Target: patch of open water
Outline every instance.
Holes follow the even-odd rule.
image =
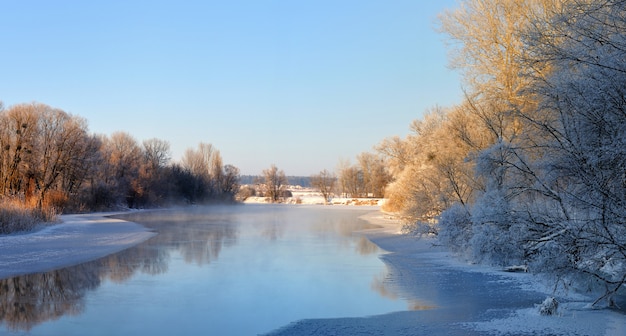
[[[387,270],[380,257],[384,252],[364,237],[353,232],[373,227],[368,223],[357,218],[368,210],[261,205],[213,207],[141,213],[125,216],[129,220],[143,224],[158,232],[157,236],[135,247],[98,260],[59,270],[0,280],[0,333],[15,335],[71,335],[156,334],[251,335],[270,331],[294,321],[307,318],[358,317],[412,309],[421,305],[398,298],[385,285]]]

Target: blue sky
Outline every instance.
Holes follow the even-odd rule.
[[[202,142],[211,143],[221,151],[224,161],[240,168],[242,174],[259,174],[274,163],[288,175],[310,175],[324,169],[334,170],[340,159],[354,160],[359,153],[370,150],[386,137],[407,135],[410,122],[435,105],[450,106],[461,100],[461,86],[458,75],[447,68],[447,52],[443,36],[435,31],[435,18],[443,9],[455,6],[455,0],[435,1],[401,0],[394,1],[340,0],[297,1],[23,1],[0,2],[0,99],[6,105],[37,101],[86,118],[91,132],[109,134],[115,131],[127,131],[139,141],[155,137],[171,142],[173,158],[178,160],[186,149]]]

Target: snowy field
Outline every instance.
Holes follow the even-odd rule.
[[[290,186],[286,189],[292,193],[292,197],[284,199],[284,204],[320,205],[325,205],[324,198],[321,192],[311,188],[305,188],[298,186]],[[367,206],[382,206],[385,200],[378,198],[368,198],[334,197],[333,195],[327,204],[334,205]],[[266,197],[248,197],[244,202],[245,203],[256,204],[269,203],[269,199]]]
[[[556,316],[541,316],[536,305],[542,303],[540,299],[524,308],[495,314],[493,319],[472,319],[451,324],[445,321],[437,322],[438,309],[430,307],[415,307],[411,310],[383,315],[359,318],[344,318],[296,321],[274,332],[275,335],[412,335],[420,334],[533,335],[626,335],[626,315],[617,311],[589,307],[590,297],[569,295],[556,298],[561,302]],[[155,234],[137,224],[106,218],[101,214],[61,216],[64,223],[47,227],[32,233],[0,237],[0,278],[44,271],[77,264],[98,258],[124,249],[144,241]],[[477,273],[497,276],[506,287],[521,287],[529,291],[543,293],[542,298],[552,295],[550,290],[530,274],[504,272],[494,268],[464,264],[439,247],[433,247],[430,240],[419,240],[398,234],[400,225],[381,212],[373,211],[364,218],[383,228],[364,232],[372,241],[390,253],[383,258],[391,270],[390,281],[394,283],[395,295],[406,298],[416,294],[420,273],[417,260],[427,258],[429,262],[438,264],[448,272],[458,272],[457,274]],[[496,291],[493,296],[501,294]]]

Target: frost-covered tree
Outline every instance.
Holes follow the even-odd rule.
[[[548,15],[547,10],[556,6],[556,1],[544,0],[507,1],[499,0],[465,0],[457,8],[446,11],[440,16],[441,30],[448,35],[453,46],[452,65],[462,71],[466,90],[466,100],[445,117],[450,120],[446,126],[449,142],[456,143],[454,155],[450,152],[447,166],[440,164],[438,172],[442,177],[446,176],[455,196],[452,201],[459,204],[443,207],[437,228],[443,238],[463,243],[458,248],[471,258],[497,264],[523,261],[526,255],[524,237],[518,235],[516,240],[508,239],[513,232],[524,232],[524,221],[517,221],[518,215],[523,212],[521,199],[532,181],[533,170],[528,169],[533,157],[524,150],[536,146],[528,132],[528,126],[520,115],[531,115],[537,104],[537,97],[528,93],[534,80],[524,75],[529,72],[527,64],[521,57],[526,47],[524,39],[526,30],[539,17],[544,18]],[[507,240],[509,244],[505,251],[499,243]]]
[[[384,206],[385,211],[399,212],[409,224],[422,232],[436,233],[435,223],[437,218],[443,211],[457,202],[464,206],[473,198],[474,183],[472,165],[466,159],[471,148],[460,138],[458,124],[471,125],[469,120],[460,121],[462,115],[455,110],[435,108],[422,119],[414,121],[411,126],[412,133],[401,141],[385,141],[378,148],[383,153],[391,153],[388,160],[395,166],[393,180],[386,190],[387,201]],[[395,146],[389,149],[389,145]]]
[[[461,139],[471,148],[464,159],[473,163],[477,183],[471,185],[475,196],[463,207],[459,204],[445,208],[439,218],[438,229],[442,240],[474,260],[504,265],[515,262],[528,262],[531,271],[554,276],[561,281],[605,288],[600,299],[612,304],[612,298],[626,282],[626,203],[626,144],[625,123],[626,69],[623,61],[626,57],[626,4],[622,1],[538,1],[506,2],[494,1],[465,1],[443,28],[462,43],[463,65],[469,88],[465,110],[491,138],[482,141],[459,124],[456,128]],[[482,22],[466,20],[483,12],[487,19]]]
[[[542,134],[544,154],[535,166],[544,183],[557,197],[562,206],[549,217],[551,221],[532,242],[533,260],[541,270],[556,268],[567,277],[592,280],[607,288],[602,298],[612,305],[612,297],[626,282],[626,128],[626,106],[625,102],[626,92],[626,2],[612,1],[569,2],[550,22],[536,24],[539,29],[529,31],[530,55],[542,55],[539,66],[554,69],[550,74],[537,73],[535,92],[542,98],[540,107],[543,118],[529,118],[529,122]],[[561,254],[557,264],[549,257],[554,254]]]

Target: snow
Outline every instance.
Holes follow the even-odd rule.
[[[45,227],[39,230],[27,233],[4,236],[0,236],[0,279],[26,274],[46,271],[75,265],[100,258],[123,250],[151,238],[155,233],[138,224],[105,217],[113,213],[66,215],[61,216],[62,223]]]
[[[559,302],[553,297],[547,297],[539,307],[539,311],[540,315],[546,316],[557,315]]]
[[[292,193],[292,197],[283,199],[283,203],[288,204],[317,205],[324,205],[324,198],[322,193],[312,188],[306,188],[298,186],[288,186],[286,189]],[[382,206],[386,199],[378,198],[363,198],[341,197],[336,197],[332,196],[329,201],[329,204],[334,205],[368,206]],[[243,203],[254,204],[258,204],[269,203],[269,199],[266,197],[253,196],[247,198]]]
[[[559,313],[555,316],[542,316],[536,307],[518,310],[509,317],[485,322],[478,322],[466,323],[466,327],[485,333],[500,335],[515,333],[525,335],[541,335],[545,334],[564,335],[592,335],[621,336],[626,335],[626,315],[602,309],[590,309],[587,303],[579,302],[573,302],[559,305]]]

